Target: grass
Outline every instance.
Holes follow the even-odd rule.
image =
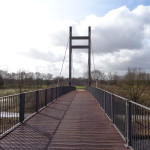
[[[0,97],[5,96],[16,94],[20,93],[19,92],[19,90],[17,89],[0,89]]]
[[[77,91],[78,90],[83,89],[85,89],[85,86],[76,86]]]
[[[13,88],[9,89],[0,89],[0,97],[6,96],[10,95],[19,94],[19,89],[17,88],[11,89]],[[49,88],[51,87],[43,86],[39,88],[30,88],[22,89],[22,92],[28,92],[36,90]]]
[[[107,85],[103,84],[99,84],[98,87],[105,90],[115,94],[121,96],[130,100],[132,100],[128,92],[121,86]],[[142,94],[140,98],[140,99],[137,100],[137,103],[139,103],[148,107],[150,107],[150,96],[149,92],[150,90],[150,86],[147,86],[145,90]]]

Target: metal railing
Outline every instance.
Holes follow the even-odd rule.
[[[92,94],[103,109],[111,121],[117,129],[127,143],[127,145],[135,150],[149,150],[150,148],[150,108],[126,99],[117,95],[111,93],[104,90],[93,87],[87,87],[86,89]]]
[[[29,92],[13,95],[10,96],[0,97],[0,138],[4,137],[4,135],[5,135],[11,131],[17,126],[21,123],[25,121],[33,115],[39,111],[50,103],[54,100],[63,95],[73,90],[75,90],[75,87],[69,86],[64,86],[62,87],[58,87],[41,90],[40,90]]]

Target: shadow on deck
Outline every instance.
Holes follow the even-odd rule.
[[[74,91],[61,97],[56,101],[55,101],[43,110],[27,121],[0,141],[0,149],[5,150],[13,150],[11,149],[18,150],[27,149],[36,150],[41,149],[39,150],[56,149],[75,149],[73,150],[82,149],[88,149],[95,150],[93,149],[108,150],[129,150],[123,145],[125,144],[123,140],[119,134],[106,116],[105,114],[96,102],[94,98],[86,91]]]

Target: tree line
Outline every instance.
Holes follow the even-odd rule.
[[[50,86],[49,85],[51,84],[52,80],[53,77],[51,73],[44,74],[44,73],[37,72],[33,73],[34,72],[18,71],[19,72],[15,73],[16,72],[10,73],[6,71],[0,70],[0,88],[3,89],[1,88],[7,89],[11,88],[15,89],[13,88],[18,88],[20,93],[22,92],[22,89],[29,88],[27,89],[34,88],[40,88],[44,85]]]
[[[123,75],[119,75],[117,72],[104,73],[99,70],[94,70],[91,72],[92,82],[92,86],[98,87],[106,90],[134,101],[140,103],[150,106],[150,93],[149,95],[150,87],[150,73],[146,73],[146,72],[139,68],[128,68],[128,69]],[[45,88],[55,86],[68,86],[68,78],[62,77],[64,76],[58,77],[53,77],[52,73],[43,74],[45,73],[35,72],[18,71],[17,73],[10,73],[6,71],[0,70],[0,89],[18,89],[20,93],[24,91],[24,89],[30,89]],[[72,78],[72,85],[77,86],[79,85],[84,86],[88,86],[88,76],[87,72],[85,72],[82,77],[76,78]]]
[[[96,70],[92,71],[93,86],[100,87],[109,91],[113,93],[115,93],[126,98],[134,101],[140,103],[150,106],[150,93],[149,95],[150,87],[150,73],[147,73],[140,68],[128,68],[127,72],[124,73],[124,75],[120,75],[117,73],[118,72],[105,74],[100,71],[101,70]]]

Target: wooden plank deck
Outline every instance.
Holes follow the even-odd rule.
[[[93,150],[97,149],[102,150],[130,150],[127,148],[125,148],[124,143],[121,137],[113,126],[110,122],[93,97],[86,91],[74,91],[63,96],[47,107],[36,115],[20,126],[0,141],[0,149],[3,150],[42,150],[55,149],[76,150],[78,149]]]

